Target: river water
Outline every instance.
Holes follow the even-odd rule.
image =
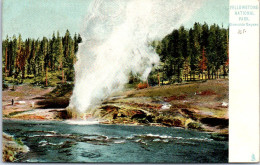
[[[18,161],[23,162],[119,162],[123,162],[168,163],[200,163],[204,162],[211,163],[228,162],[228,142],[224,141],[216,141],[210,138],[210,134],[195,131],[176,128],[148,126],[105,125],[100,124],[86,125],[74,125],[59,121],[19,121],[3,120],[3,131],[20,139],[30,148],[30,152],[24,156],[20,157]]]

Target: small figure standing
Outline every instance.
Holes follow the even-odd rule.
[[[12,101],[12,105],[14,105],[14,100],[12,99],[11,103]]]
[[[34,108],[34,102],[31,103],[33,108]]]

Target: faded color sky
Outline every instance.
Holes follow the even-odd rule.
[[[67,28],[73,36],[76,33],[80,33],[83,24],[82,23],[87,12],[89,5],[92,0],[3,0],[2,5],[2,37],[17,35],[20,33],[24,39],[29,37],[32,38],[42,38],[43,36],[50,37],[52,36],[53,32],[59,30],[60,34],[63,35]],[[191,19],[184,24],[185,28],[190,28],[195,22],[199,22],[203,23],[205,22],[209,24],[218,23],[221,27],[222,23],[226,28],[228,26],[229,16],[229,0],[205,0],[205,2],[199,10],[195,13]]]

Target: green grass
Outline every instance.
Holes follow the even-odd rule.
[[[162,96],[165,97],[174,96],[178,96],[182,95],[193,96],[197,91],[197,93],[203,91],[209,90],[214,92],[218,94],[222,94],[227,93],[228,87],[228,85],[227,80],[218,80],[220,81],[219,83],[215,80],[210,80],[208,81],[203,83],[199,82],[190,84],[176,85],[167,85],[159,87],[157,86],[144,89],[133,92],[133,96],[142,97],[158,97]],[[225,83],[220,83],[223,82],[226,81]]]
[[[7,115],[5,115],[3,116],[8,118],[16,115],[19,114],[26,112],[34,111],[32,110],[26,110],[24,111],[18,111],[12,112]]]
[[[23,84],[31,84],[43,87],[45,86],[45,75],[37,76],[36,77],[33,75],[32,74],[28,75],[26,74],[24,79],[23,79],[19,76],[18,78],[10,77],[3,77],[3,78],[5,81],[5,83],[14,84],[14,85]],[[49,71],[47,75],[48,79],[48,86],[52,86],[52,87],[57,85],[57,84],[61,83],[61,79],[62,71]]]
[[[187,128],[189,129],[202,130],[203,130],[202,125],[201,123],[195,122],[191,122],[187,124]]]
[[[70,84],[66,83],[64,84],[60,84],[56,85],[56,87],[53,91],[48,94],[48,96],[55,97],[61,97],[65,96],[70,95],[71,91],[72,92],[74,85],[75,84]]]
[[[22,146],[24,146],[24,143],[23,143],[21,138],[16,138],[14,139],[16,143]]]

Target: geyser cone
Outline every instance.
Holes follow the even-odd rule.
[[[69,118],[73,119],[80,120],[84,119],[85,114],[82,112],[78,111],[74,108],[70,107],[67,107],[67,109],[66,107],[67,113],[69,117]]]
[[[92,120],[98,118],[99,118],[99,110],[93,109],[89,109],[86,111],[85,112],[79,111],[75,108],[70,106],[66,108],[68,116],[68,118],[72,119],[73,120]]]
[[[156,39],[160,39],[171,32],[175,28],[179,27],[200,5],[200,0],[193,1],[187,0],[129,0],[125,1],[119,0],[98,0],[93,2],[88,11],[87,18],[82,32],[83,42],[79,47],[79,51],[77,54],[77,61],[75,65],[76,79],[73,94],[70,103],[70,108],[74,109],[78,112],[82,113],[93,109],[112,93],[122,88],[124,84],[128,82],[128,77],[130,72],[137,75],[141,75],[140,78],[145,81],[153,66],[159,63],[159,57],[149,43]]]

